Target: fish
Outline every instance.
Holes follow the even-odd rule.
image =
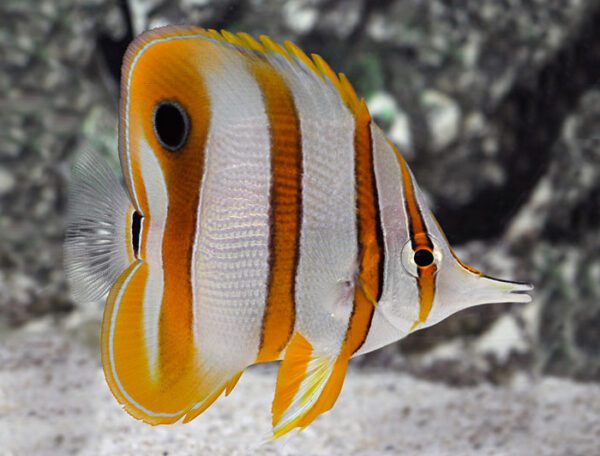
[[[75,302],[106,301],[101,332],[101,354],[105,377],[112,394],[130,416],[153,425],[189,422],[206,410],[218,397],[231,393],[245,369],[254,364],[280,361],[271,413],[273,439],[306,426],[333,407],[342,389],[350,359],[395,342],[416,331],[425,329],[464,309],[481,304],[531,301],[532,285],[492,278],[462,262],[449,244],[402,154],[373,120],[364,98],[360,98],[344,74],[334,72],[320,55],[309,56],[289,41],[280,44],[267,37],[187,26],[167,26],[142,33],[128,48],[122,66],[118,149],[122,175],[119,179],[103,158],[89,149],[75,160],[69,200],[65,246],[65,267]]]

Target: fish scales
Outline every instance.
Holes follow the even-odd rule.
[[[294,429],[303,428],[332,407],[340,394],[350,358],[394,342],[470,306],[498,302],[529,302],[531,285],[493,279],[459,261],[429,208],[404,158],[371,118],[367,106],[343,74],[336,74],[319,55],[308,56],[291,42],[281,45],[268,38],[182,26],[169,26],[145,32],[130,45],[123,63],[119,133],[119,153],[126,190],[122,191],[105,163],[88,150],[75,165],[65,249],[66,266],[76,298],[85,302],[108,293],[102,329],[102,360],[109,388],[128,413],[153,425],[193,420],[224,393],[229,394],[245,369],[252,364],[281,360],[272,410],[273,436],[278,437]],[[108,248],[97,249],[99,240]]]

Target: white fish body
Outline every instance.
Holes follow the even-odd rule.
[[[530,286],[491,279],[459,262],[429,209],[404,159],[371,119],[367,109],[343,75],[337,76],[318,55],[309,58],[289,42],[283,48],[264,36],[258,42],[245,34],[218,33],[191,27],[166,27],[142,34],[129,48],[123,68],[119,153],[129,197],[118,186],[106,166],[87,153],[76,166],[66,246],[67,269],[79,300],[92,300],[108,293],[102,336],[103,365],[110,390],[129,413],[154,425],[191,420],[223,393],[231,391],[246,366],[282,359],[273,406],[274,437],[306,425],[333,406],[341,389],[349,359],[400,339],[415,330],[427,327],[466,307],[493,302],[528,302]]]

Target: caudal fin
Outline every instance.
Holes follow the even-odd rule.
[[[112,285],[126,268],[134,261],[131,243],[131,222],[133,215],[133,207],[127,194],[106,161],[96,152],[87,147],[74,163],[68,197],[67,222],[64,252],[65,269],[70,285],[73,298],[80,303],[96,301],[107,295]]]

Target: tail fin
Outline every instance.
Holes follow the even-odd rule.
[[[134,261],[131,243],[131,222],[133,215],[133,207],[126,192],[107,163],[98,153],[87,147],[74,163],[68,197],[67,224],[64,253],[65,268],[74,299],[80,302],[98,301],[108,293],[112,285],[126,268]]]

